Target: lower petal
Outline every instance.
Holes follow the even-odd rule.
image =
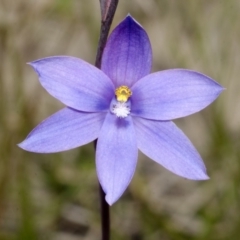
[[[70,108],[64,108],[51,116],[38,125],[27,137],[24,141],[18,145],[23,149],[31,152],[46,153],[50,153],[63,151],[78,147],[82,145],[86,144],[94,140],[98,137],[99,132],[104,120],[106,113],[89,113],[81,112],[74,110]]]
[[[135,171],[137,160],[138,151],[135,131],[131,117],[123,118],[118,118],[110,113],[108,113],[105,120],[99,135],[97,145],[96,156],[96,160],[97,170],[99,181],[103,189],[106,194],[106,201],[111,205],[118,200],[125,190],[129,184],[132,178]]]
[[[169,121],[156,121],[139,118],[134,118],[134,122],[136,131],[138,144],[138,148],[147,156],[163,166],[170,171],[176,174],[185,178],[196,180],[204,180],[208,179],[205,166],[199,154],[187,137],[184,134],[173,122]]]

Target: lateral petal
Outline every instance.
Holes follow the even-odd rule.
[[[135,131],[131,117],[123,118],[118,118],[110,113],[108,113],[106,117],[98,138],[97,144],[96,157],[96,162],[98,178],[101,185],[103,189],[106,194],[106,201],[111,205],[118,200],[125,190],[129,184],[132,178],[136,168],[138,152]]]
[[[223,90],[223,87],[210,78],[200,73],[193,71],[181,69],[174,69],[172,70],[167,70],[154,73],[147,76],[138,81],[132,88],[132,94],[131,98],[132,104],[131,111],[133,115],[145,118],[157,120],[170,120],[186,116],[192,114],[201,110],[207,106],[215,100]]]
[[[42,86],[53,96],[69,107],[82,111],[89,112],[105,111],[109,108],[109,104],[114,94],[114,88],[111,81],[103,72],[92,65],[80,59],[72,57],[62,56],[58,56],[41,59],[30,63],[30,64],[38,74]]]
[[[102,61],[101,68],[109,77],[113,82],[116,88],[123,85],[130,87],[137,81],[143,77],[150,73],[151,69],[152,61],[152,52],[150,42],[147,34],[140,24],[138,24],[129,14],[113,31],[109,37],[102,57]]]
[[[180,176],[188,179],[199,180],[204,180],[208,179],[205,166],[199,154],[190,141],[184,134],[173,122],[169,121],[156,121],[139,118],[133,118],[137,136],[138,147],[144,154],[170,171]]]
[[[92,113],[80,112],[76,110],[69,108],[65,108],[55,113],[49,117],[41,123],[34,129],[32,131],[23,142],[21,142],[18,146],[25,150],[32,152],[43,153],[51,153],[63,151],[78,147],[88,143],[96,139],[98,136],[105,117],[107,113]]]

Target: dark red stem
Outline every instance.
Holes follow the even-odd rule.
[[[108,9],[105,17],[102,16],[100,35],[98,45],[96,58],[95,65],[96,67],[101,68],[101,63],[103,51],[106,44],[109,32],[116,9],[118,4],[118,0],[111,0],[111,2]],[[109,206],[105,199],[105,194],[100,184],[99,185],[100,196],[101,206],[101,218],[102,236],[102,240],[110,240],[110,215]],[[96,151],[97,141],[97,140],[95,140],[94,145]]]

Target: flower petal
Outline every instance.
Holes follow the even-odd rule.
[[[170,171],[176,174],[185,178],[196,180],[204,180],[208,179],[208,178],[204,164],[199,154],[187,137],[184,134],[173,122],[169,121],[156,121],[139,118],[133,118],[137,135],[138,147],[144,154],[155,161],[163,166]]]
[[[138,151],[137,146],[135,131],[131,117],[123,118],[118,118],[110,113],[108,113],[105,120],[100,133],[97,144],[96,157],[96,162],[97,170],[99,181],[103,189],[106,194],[106,201],[111,205],[118,200],[125,190],[129,184],[133,176],[136,167]]]
[[[152,61],[152,52],[151,47],[148,36],[144,29],[129,15],[113,30],[110,36],[107,43],[103,54],[101,68],[109,77],[113,82],[116,88],[122,85],[126,85],[130,87],[138,80],[150,73],[151,69]]]
[[[186,116],[192,114],[201,110],[207,106],[217,98],[223,89],[219,84],[210,78],[200,73],[188,70],[180,69],[174,69],[172,70],[167,70],[154,73],[147,76],[137,82],[132,88],[132,106],[131,110],[132,114],[140,117],[158,120],[169,120]]]
[[[38,125],[27,137],[23,142],[18,145],[23,149],[31,152],[46,153],[50,153],[68,150],[89,143],[97,138],[105,117],[107,113],[90,113],[80,112],[76,110],[69,108],[64,108],[51,116]]]
[[[38,60],[30,63],[38,74],[42,85],[50,94],[68,106],[81,111],[94,112],[99,111],[103,111],[109,108],[109,104],[114,94],[114,89],[111,81],[102,71],[82,60],[74,57],[58,56],[54,57],[51,57]]]

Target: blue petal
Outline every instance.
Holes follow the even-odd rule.
[[[167,169],[172,172],[176,174],[185,178],[196,180],[204,180],[208,179],[205,166],[199,154],[187,137],[184,134],[173,122],[169,121],[155,121],[139,118],[134,118],[134,122],[137,135],[138,147],[143,153],[153,160],[160,164]]]
[[[137,81],[141,78],[145,76],[150,73],[151,69],[152,61],[152,52],[150,42],[147,34],[143,28],[130,16],[127,16],[113,31],[110,36],[107,43],[103,54],[102,61],[101,69],[105,72],[114,83],[115,87],[119,87],[121,85],[126,85],[130,87]]]
[[[98,137],[99,132],[104,120],[106,113],[89,113],[81,112],[68,108],[64,108],[51,116],[38,125],[27,137],[23,142],[18,145],[23,149],[31,152],[46,153],[50,153],[68,150],[74,148],[81,146],[90,142],[94,140]]]
[[[80,59],[72,57],[57,56],[38,60],[30,63],[38,74],[42,86],[53,96],[68,106],[81,111],[90,112],[106,111],[109,107],[109,103],[114,95],[114,88],[111,81],[102,71]]]
[[[222,86],[210,78],[200,73],[188,70],[180,69],[174,69],[170,70],[167,70],[154,73],[147,76],[138,81],[132,88],[132,95],[131,100],[132,104],[131,111],[133,115],[154,120],[169,120],[186,116],[192,114],[201,110],[207,106],[215,100],[223,90]]]
[[[110,113],[108,113],[105,120],[100,133],[97,144],[96,157],[97,174],[98,174],[99,181],[103,189],[106,194],[106,201],[111,205],[118,200],[125,190],[129,184],[132,178],[135,171],[137,160],[138,151],[135,132],[131,116],[123,119],[124,118],[118,118]]]

